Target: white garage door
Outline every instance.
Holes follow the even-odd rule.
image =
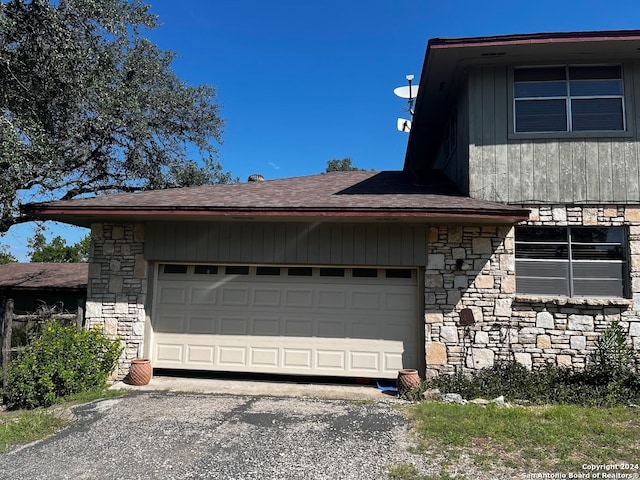
[[[394,378],[399,368],[414,368],[418,367],[419,337],[417,271],[410,269],[191,265],[161,264],[159,268],[152,319],[153,362],[155,367],[203,370],[386,378]]]

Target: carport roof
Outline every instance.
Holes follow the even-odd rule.
[[[55,289],[86,290],[88,281],[88,263],[10,263],[0,266],[0,290],[10,289],[15,290],[46,290]]]
[[[511,223],[527,219],[529,211],[525,209],[463,196],[440,172],[432,172],[426,185],[414,185],[403,171],[351,171],[336,172],[266,181],[149,191],[130,194],[121,194],[26,205],[23,210],[27,215],[85,226],[95,222],[118,220],[123,221],[167,220],[253,219],[270,217],[274,220],[309,220],[315,217],[327,220],[331,217],[364,221],[379,219],[415,220],[428,218],[445,221],[466,219],[502,223]]]

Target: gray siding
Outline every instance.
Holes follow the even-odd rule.
[[[472,197],[508,203],[625,203],[640,203],[640,157],[638,146],[640,120],[635,105],[636,92],[640,91],[640,62],[624,63],[625,79],[625,101],[628,136],[571,136],[539,138],[512,134],[509,67],[504,65],[470,68],[468,78],[469,106],[469,149],[469,193]]]
[[[291,223],[251,223],[247,222],[227,223],[183,222],[179,223],[150,223],[145,228],[145,256],[147,260],[160,261],[250,263],[329,265],[333,264],[356,265],[404,266],[426,266],[427,236],[427,227],[423,225],[390,225]]]

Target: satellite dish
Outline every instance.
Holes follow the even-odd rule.
[[[394,94],[399,97],[405,99],[411,99],[417,97],[418,89],[418,85],[410,85],[398,87],[394,89]]]
[[[399,131],[404,132],[410,132],[411,128],[411,120],[401,118],[397,118],[397,127]]]

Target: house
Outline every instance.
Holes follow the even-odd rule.
[[[121,336],[126,345],[118,375],[125,375],[132,357],[149,356],[156,368],[394,378],[399,368],[417,368],[428,375],[481,369],[500,359],[513,359],[530,367],[547,362],[583,368],[596,339],[612,320],[621,321],[638,349],[640,345],[640,165],[638,106],[640,99],[640,31],[607,32],[537,34],[429,40],[403,171],[341,172],[278,180],[107,196],[29,205],[24,209],[29,215],[92,227],[92,245],[86,313],[88,325],[102,324],[108,333]]]
[[[56,304],[61,304],[61,311],[76,311],[80,305],[83,309],[86,296],[88,276],[88,263],[9,263],[0,266],[0,297],[14,299],[14,310],[20,312],[35,312],[41,304],[52,306]]]

